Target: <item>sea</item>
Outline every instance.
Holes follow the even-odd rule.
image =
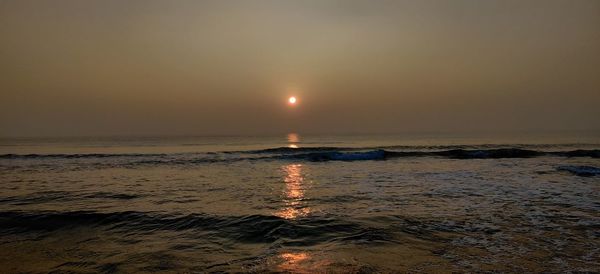
[[[291,133],[271,136],[224,136],[0,138],[0,273],[412,273],[462,273],[466,272],[519,273],[551,273],[600,272],[600,134],[567,134],[487,136],[428,134],[364,135],[316,135]]]

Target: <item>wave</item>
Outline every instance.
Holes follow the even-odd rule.
[[[600,175],[600,168],[596,167],[588,166],[582,166],[570,165],[568,166],[561,166],[557,167],[557,170],[562,171],[567,171],[575,175],[585,177],[589,177],[593,176]]]
[[[563,151],[552,151],[517,148],[456,149],[438,150],[397,150],[377,148],[373,149],[342,147],[324,147],[290,148],[281,147],[261,150],[234,152],[217,152],[174,154],[4,154],[0,155],[0,159],[19,159],[23,160],[34,159],[104,159],[108,158],[123,159],[123,164],[144,164],[148,165],[159,164],[192,164],[243,161],[270,160],[302,160],[319,162],[320,161],[348,161],[381,160],[408,157],[438,157],[454,159],[490,159],[513,158],[528,158],[545,156],[564,157],[583,157],[600,158],[600,149],[582,149]]]
[[[399,243],[399,239],[394,235],[399,232],[411,235],[423,240],[440,241],[438,232],[460,233],[481,231],[487,234],[492,234],[498,231],[480,224],[474,227],[471,223],[452,222],[403,216],[372,216],[363,219],[329,215],[313,215],[292,220],[270,215],[258,215],[227,216],[197,213],[191,214],[172,214],[132,211],[110,212],[86,211],[0,211],[0,236],[26,233],[64,231],[69,229],[94,228],[130,235],[138,233],[145,234],[149,232],[162,231],[190,232],[196,237],[203,234],[244,243],[273,243],[297,246],[312,246],[323,243],[345,243],[360,244]]]
[[[546,152],[523,149],[515,148],[505,148],[501,149],[474,150],[457,149],[453,150],[435,152],[431,152],[435,155],[458,159],[487,159],[510,158],[527,158],[539,156],[546,154]]]
[[[307,153],[301,154],[285,155],[276,158],[291,159],[302,159],[310,161],[348,161],[371,160],[384,160],[388,153],[384,150],[372,150],[374,151],[354,152],[346,152],[346,153],[338,151],[322,152]]]
[[[140,195],[121,193],[115,193],[102,191],[89,193],[82,193],[62,191],[42,191],[40,192],[31,193],[24,195],[12,196],[0,198],[0,204],[23,205],[57,202],[64,202],[75,201],[85,199],[123,200],[129,200],[143,197]]]
[[[460,149],[436,151],[401,151],[377,150],[358,152],[345,152],[337,151],[308,153],[292,154],[280,156],[279,158],[302,159],[313,161],[345,161],[368,160],[382,160],[394,158],[413,157],[441,157],[455,159],[490,159],[513,158],[528,158],[544,156],[575,157],[585,157],[600,158],[600,150],[551,151],[540,151],[510,148],[504,149],[484,149],[468,150]]]
[[[222,216],[203,214],[173,215],[157,214],[131,211],[106,213],[90,211],[54,212],[43,212],[4,211],[0,213],[0,233],[24,233],[40,231],[45,232],[83,227],[95,227],[129,233],[162,230],[207,232],[219,237],[231,239],[241,242],[251,243],[283,241],[292,241],[300,245],[310,245],[326,242],[343,241],[364,242],[393,241],[392,237],[384,230],[357,222],[352,222],[325,216],[316,216],[295,220],[289,220],[275,216],[261,215],[231,216]]]
[[[587,144],[583,143],[581,144],[488,144],[466,145],[402,145],[380,146],[348,147],[325,147],[321,146],[317,147],[300,147],[296,148],[288,147],[276,147],[257,150],[241,151],[231,151],[228,153],[248,153],[257,154],[280,153],[301,153],[313,152],[352,151],[380,150],[399,151],[440,151],[463,150],[485,150],[508,149],[540,150],[543,151],[554,149],[567,150],[581,149],[583,151],[587,151],[583,148],[597,149],[600,145],[600,144]]]

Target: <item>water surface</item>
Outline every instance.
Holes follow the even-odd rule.
[[[600,271],[600,172],[600,142],[595,138],[491,138],[384,136],[304,136],[290,134],[276,137],[194,137],[3,139],[0,146],[0,266],[3,272],[231,272],[469,272],[475,271],[542,272]]]

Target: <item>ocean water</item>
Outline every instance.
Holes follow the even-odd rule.
[[[394,272],[600,272],[600,139],[596,136],[497,137],[383,136],[309,136],[290,134],[270,137],[214,137],[26,138],[0,139],[0,273],[195,272],[387,273]]]

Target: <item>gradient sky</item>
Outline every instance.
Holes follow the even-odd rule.
[[[44,136],[170,134],[179,135],[264,134],[288,132],[321,133],[470,132],[478,131],[600,129],[600,0],[461,1],[272,1],[55,1],[0,0],[0,136]],[[285,103],[290,94],[299,97],[299,104],[292,109]]]

